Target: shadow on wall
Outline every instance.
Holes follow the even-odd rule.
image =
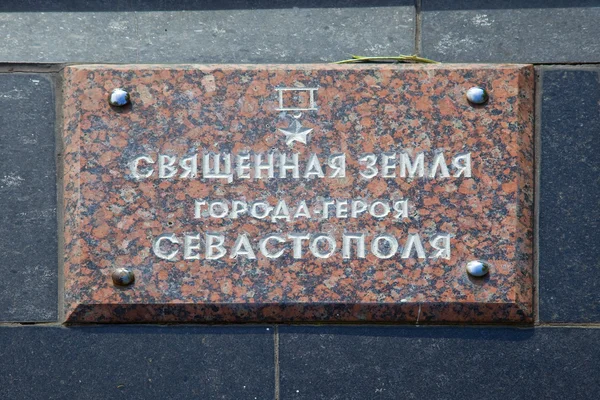
[[[330,335],[346,337],[416,339],[435,340],[447,339],[468,342],[527,342],[541,335],[540,329],[500,326],[496,327],[486,326],[430,326],[425,328],[421,326],[393,325],[325,325],[278,325],[281,329],[297,335],[313,335],[317,336]],[[112,335],[116,334],[177,336],[182,335],[250,335],[271,335],[275,332],[274,325],[268,324],[229,325],[195,324],[191,323],[183,325],[128,325],[128,324],[64,326],[60,329],[67,329],[74,335]]]
[[[51,1],[37,0],[1,0],[0,5],[0,12],[89,12],[164,11],[213,10],[270,9],[313,8],[341,8],[364,7],[387,7],[410,6],[415,4],[415,0],[262,0],[258,1],[244,0],[131,0],[127,1],[101,0],[55,0]]]
[[[529,341],[541,333],[534,328],[524,328],[501,326],[479,326],[441,325],[425,327],[421,326],[384,325],[370,325],[358,326],[354,325],[344,326],[331,326],[323,325],[319,326],[303,325],[280,325],[284,330],[292,330],[295,335],[316,335],[320,336],[327,335],[350,336],[370,338],[370,337],[385,338],[383,337],[417,339],[454,339],[464,341],[515,342]]]

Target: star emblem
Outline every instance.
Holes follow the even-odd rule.
[[[280,128],[279,129],[285,136],[286,144],[289,145],[296,141],[306,144],[308,134],[314,129],[303,127],[299,120],[296,118],[294,118],[288,127],[284,129]]]

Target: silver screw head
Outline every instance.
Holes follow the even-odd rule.
[[[466,267],[466,270],[468,274],[474,277],[482,277],[487,275],[490,271],[490,265],[486,262],[478,260],[474,260],[469,262]]]
[[[129,93],[125,90],[121,88],[115,88],[117,89],[113,89],[109,96],[109,97],[108,101],[111,106],[120,107],[127,105],[130,101],[130,97]]]
[[[119,268],[114,270],[112,274],[112,278],[114,285],[119,286],[128,286],[134,283],[135,279],[135,276],[133,272],[125,268]]]
[[[468,90],[466,94],[467,100],[471,103],[476,105],[480,105],[484,104],[488,101],[489,97],[489,96],[486,90],[480,87],[473,87]]]

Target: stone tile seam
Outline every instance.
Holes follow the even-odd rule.
[[[51,74],[61,73],[66,67],[82,65],[88,65],[99,64],[107,66],[132,65],[129,63],[110,63],[104,62],[100,63],[80,62],[74,62],[72,63],[47,63],[42,64],[30,63],[0,63],[0,74],[15,74],[28,73]],[[600,62],[590,62],[586,63],[578,62],[571,63],[565,62],[563,63],[526,63],[538,67],[543,68],[546,70],[559,70],[563,69],[574,70],[594,70],[600,66]],[[243,63],[249,65],[285,64],[296,65],[307,64],[305,63]],[[181,63],[155,63],[151,64],[138,64],[141,65],[155,65],[159,66],[174,65],[181,65]],[[521,64],[508,62],[504,63],[497,63],[484,63],[487,64],[496,64],[500,65],[509,64]],[[334,65],[336,64],[316,61],[313,63],[326,65],[329,64]],[[441,63],[442,65],[447,64],[470,64],[469,63]],[[212,65],[212,63],[197,63],[197,65]]]
[[[539,200],[541,195],[540,188],[541,154],[541,121],[543,82],[543,68],[535,68],[534,123],[534,191],[533,214],[534,224],[533,231],[534,235],[533,240],[533,278],[534,282],[533,305],[534,318],[535,324],[540,324],[539,313],[539,259],[539,220],[540,204]]]
[[[65,324],[58,322],[0,322],[0,329],[5,328],[21,328],[26,329],[30,327],[41,328],[59,328],[64,329],[105,328],[109,329],[118,327],[123,328],[208,328],[263,328],[274,327],[273,338],[277,345],[277,364],[279,364],[280,343],[279,332],[279,327],[288,328],[294,327],[303,328],[321,328],[325,329],[356,328],[368,328],[429,329],[427,330],[455,328],[456,329],[475,329],[479,330],[490,329],[533,330],[558,329],[564,328],[583,329],[600,329],[600,323],[572,323],[568,322],[562,323],[542,323],[534,325],[505,325],[503,324],[495,325],[432,325],[392,324],[280,324],[273,325],[265,324],[197,324],[190,323],[172,324],[157,324],[151,323],[139,324]],[[279,379],[279,368],[274,372]]]
[[[64,152],[63,139],[63,119],[64,101],[62,93],[63,83],[63,78],[62,71],[63,67],[59,72],[55,74],[54,80],[55,84],[54,93],[56,110],[55,111],[56,118],[55,123],[55,152],[56,174],[57,212],[57,224],[56,228],[58,248],[57,250],[58,264],[57,278],[58,276],[58,312],[57,314],[59,323],[64,321],[64,244],[64,231],[62,221],[64,221],[64,208],[63,201],[64,197],[63,178],[64,173],[63,156]]]
[[[279,340],[279,325],[275,325],[273,338],[274,338],[274,400],[280,400],[280,366],[279,345],[280,341]]]
[[[558,70],[581,71],[595,71],[599,66],[600,68],[600,63],[594,62],[588,63],[563,63],[565,64],[557,63],[536,63],[532,64],[539,67],[544,70]]]
[[[422,0],[415,0],[415,29],[414,33],[415,39],[415,44],[414,51],[417,56],[422,56],[422,30],[421,32],[422,26]]]

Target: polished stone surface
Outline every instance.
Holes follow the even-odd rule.
[[[54,84],[48,74],[18,74],[0,73],[0,321],[44,322],[57,320],[58,293],[57,272],[58,268],[56,204],[55,119]]]
[[[0,31],[7,33],[0,48],[0,62],[191,63],[271,63],[330,62],[347,58],[352,54],[412,54],[415,50],[415,11],[413,0],[291,1],[175,1],[155,0],[133,1],[69,0],[39,1],[3,0],[0,4]]]
[[[600,67],[553,67],[542,69],[541,157],[539,217],[539,317],[541,322],[600,322],[600,248],[597,244],[600,230]]]
[[[188,327],[113,326],[109,327],[61,328],[57,327],[0,327],[0,398],[13,400],[52,399],[87,399],[92,400],[115,399],[141,400],[158,399],[274,399],[275,385],[273,328],[268,326],[256,327]]]
[[[486,62],[490,63],[523,62],[527,63],[600,62],[600,43],[597,39],[600,35],[600,3],[596,0],[501,0],[422,0],[421,48],[423,56],[442,62]]]
[[[309,400],[418,399],[502,400],[507,399],[565,399],[582,400],[595,398],[600,391],[600,351],[597,344],[600,339],[600,329],[556,328],[515,329],[508,328],[419,327],[279,327],[280,390],[281,399]]]
[[[532,66],[382,65],[318,66],[73,66],[65,69],[64,104],[65,178],[65,307],[68,322],[167,321],[286,321],[531,322],[532,287],[533,73]],[[208,175],[216,153],[236,159],[231,174],[219,179]],[[491,94],[486,106],[471,106],[464,93],[476,82]],[[131,93],[131,105],[121,108],[108,106],[107,96],[114,87],[123,87]],[[489,262],[492,272],[483,279],[470,278],[464,268],[474,258]],[[135,273],[135,284],[125,288],[112,286],[112,269],[125,267]],[[240,167],[237,154],[245,154],[256,166],[275,153],[273,177],[255,167]],[[207,205],[224,199],[232,211],[234,199],[253,211],[236,215]],[[299,155],[298,178],[280,166],[282,156]],[[353,233],[363,233],[365,251],[351,241],[346,255],[342,238]],[[385,163],[396,167],[374,169],[365,157],[398,157]],[[325,212],[325,200],[348,201],[347,211],[332,206]],[[259,216],[257,202],[267,202],[271,217]],[[292,235],[308,235],[292,250]],[[355,204],[364,209],[353,218],[350,210]]]

